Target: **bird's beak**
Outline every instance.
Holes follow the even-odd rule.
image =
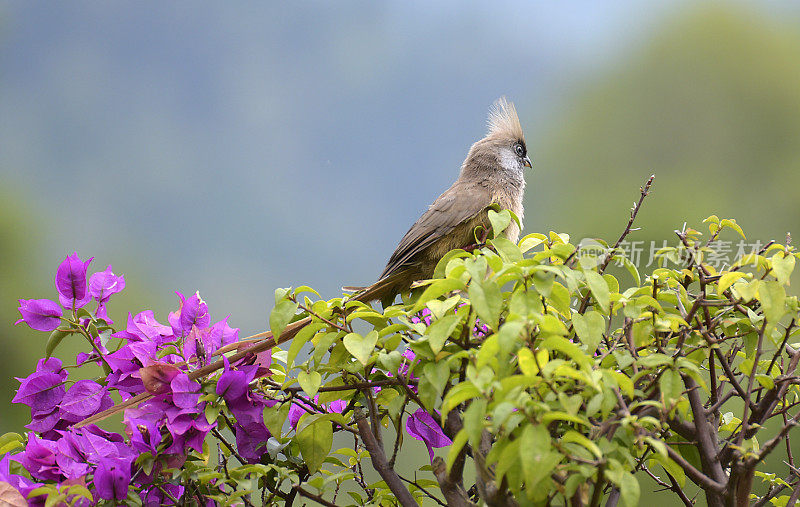
[[[529,168],[532,168],[532,163],[529,157],[527,156],[525,156],[523,160],[523,165]]]

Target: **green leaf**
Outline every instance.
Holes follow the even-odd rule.
[[[619,483],[620,495],[620,499],[623,506],[628,507],[636,507],[639,505],[640,491],[639,483],[635,476],[627,472],[623,472]]]
[[[494,282],[490,280],[484,282],[473,278],[469,286],[468,292],[472,305],[482,322],[493,330],[498,329],[499,317],[503,302],[500,287]]]
[[[488,218],[491,224],[494,239],[500,237],[501,232],[505,230],[510,224],[511,220],[511,216],[507,209],[499,212],[490,209],[488,212]]]
[[[318,420],[305,428],[295,436],[295,440],[297,441],[302,457],[311,473],[315,473],[322,464],[330,452],[332,445],[333,436],[332,423],[328,420]]]
[[[552,445],[550,434],[543,425],[527,425],[519,439],[518,454],[517,458],[520,462],[525,479],[526,488],[531,490],[544,479],[549,478],[552,471],[562,458],[561,454],[551,452]]]
[[[448,363],[443,360],[438,362],[426,364],[423,368],[423,375],[439,393],[441,395],[448,380],[450,375],[450,369]]]
[[[720,223],[720,229],[727,227],[732,229],[742,236],[743,239],[747,239],[746,238],[741,227],[737,224],[735,219],[723,219]]]
[[[727,289],[735,282],[740,279],[749,275],[746,273],[740,272],[727,272],[722,275],[718,281],[717,294],[721,296],[724,292]]]
[[[449,391],[443,401],[441,410],[442,412],[441,418],[445,418],[448,412],[466,400],[481,396],[481,392],[470,382],[463,382],[458,384]]]
[[[559,420],[566,422],[570,422],[583,425],[588,427],[592,426],[590,422],[584,418],[580,417],[576,415],[572,415],[562,411],[553,411],[545,413],[542,417],[542,424],[547,425],[554,421]]]
[[[590,369],[593,363],[592,359],[588,356],[575,344],[560,336],[550,336],[541,342],[540,347],[550,350],[555,350],[561,352],[569,357],[578,364],[581,368]]]
[[[20,434],[16,433],[4,433],[0,438],[0,456],[15,449],[23,446],[24,439]]]
[[[569,317],[571,313],[570,306],[570,294],[569,290],[558,282],[552,282],[547,300],[558,312],[567,317]]]
[[[535,358],[532,351],[525,346],[518,351],[518,361],[519,367],[523,374],[527,376],[533,376],[538,375],[540,371],[540,367],[543,368],[549,360],[549,352],[545,347],[537,350]]]
[[[603,276],[594,271],[584,271],[587,284],[593,295],[595,300],[604,312],[608,312],[610,303],[610,292],[608,284]]]
[[[58,328],[53,330],[48,339],[45,352],[46,354],[45,358],[50,358],[52,354],[56,348],[61,342],[64,338],[73,333],[70,331],[66,331]]]
[[[291,403],[284,403],[279,407],[267,408],[264,412],[264,423],[272,435],[279,437],[282,435],[282,431],[283,425],[288,415],[288,412],[291,406]]]
[[[683,381],[679,372],[671,368],[665,370],[659,380],[660,390],[666,404],[668,404],[677,399],[681,396],[684,389]]]
[[[788,282],[794,268],[796,259],[792,254],[785,255],[785,252],[780,252],[771,257],[772,273],[777,279],[778,283],[784,285]]]
[[[681,487],[685,486],[686,480],[685,472],[681,466],[671,459],[658,454],[655,454],[652,459],[660,464],[664,469],[668,473],[674,477],[676,481]]]
[[[503,259],[504,261],[512,263],[520,261],[524,258],[521,250],[516,244],[505,237],[502,236],[491,240],[491,243]]]
[[[575,313],[572,318],[573,325],[576,332],[582,343],[586,345],[589,353],[594,353],[598,346],[601,340],[606,327],[605,319],[599,312],[588,312],[583,315]]]
[[[271,311],[269,319],[271,331],[274,337],[279,337],[293,317],[298,307],[297,303],[287,299],[284,299],[277,302],[275,306]]]
[[[732,288],[738,296],[742,298],[745,302],[749,302],[757,296],[761,281],[757,279],[747,282],[735,283]]]
[[[633,278],[637,286],[641,285],[641,277],[639,273],[637,268],[631,260],[623,254],[615,257],[620,260],[621,260],[624,266],[629,273]]]
[[[562,443],[575,443],[582,446],[588,450],[598,459],[602,459],[602,451],[596,444],[583,435],[573,430],[569,430],[560,439]]]
[[[768,375],[764,374],[757,374],[755,378],[761,386],[768,390],[774,389],[774,381],[772,377]]]
[[[302,348],[318,331],[326,327],[326,324],[322,323],[311,323],[303,328],[292,340],[289,348],[286,362],[289,367],[294,366],[294,361]]]
[[[342,339],[346,350],[362,364],[366,366],[374,349],[378,339],[378,333],[374,330],[369,332],[366,336],[362,336],[356,333],[349,333]]]
[[[786,297],[784,288],[779,282],[773,281],[762,281],[759,288],[759,296],[758,298],[762,305],[764,315],[768,323],[775,326],[784,314],[784,308]]]
[[[297,379],[300,386],[307,395],[312,399],[317,393],[321,384],[321,376],[319,372],[313,371],[309,372],[301,371],[298,375]]]
[[[434,354],[438,354],[442,349],[447,340],[451,335],[459,323],[460,318],[456,315],[447,315],[433,323],[427,328],[425,334],[428,338],[429,344],[431,349]]]
[[[427,287],[419,297],[416,302],[410,313],[417,313],[425,307],[427,302],[440,297],[445,294],[449,293],[456,290],[462,290],[465,286],[464,282],[459,279],[453,278],[446,278],[444,279],[436,280]]]
[[[449,472],[453,465],[458,455],[466,443],[468,439],[467,432],[462,428],[456,435],[452,443],[449,448],[447,456],[447,471]]]

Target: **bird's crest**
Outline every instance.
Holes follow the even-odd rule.
[[[508,101],[505,97],[500,97],[492,106],[489,113],[488,120],[489,136],[506,137],[523,140],[524,136],[514,104]]]

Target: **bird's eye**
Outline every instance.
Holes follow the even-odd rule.
[[[517,156],[522,157],[525,155],[525,151],[521,144],[516,144],[514,148],[515,152]]]

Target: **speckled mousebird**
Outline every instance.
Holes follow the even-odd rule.
[[[399,243],[377,281],[368,287],[347,289],[358,290],[351,298],[363,301],[381,300],[384,304],[392,301],[396,295],[409,289],[415,281],[430,278],[439,260],[449,251],[456,248],[467,248],[475,243],[474,231],[477,225],[489,226],[488,209],[493,204],[512,211],[521,219],[523,218],[524,168],[531,166],[522,129],[514,105],[503,97],[495,102],[489,111],[487,135],[472,145],[455,182],[432,203],[428,209],[412,226]],[[513,221],[504,234],[515,243],[521,230]]]

